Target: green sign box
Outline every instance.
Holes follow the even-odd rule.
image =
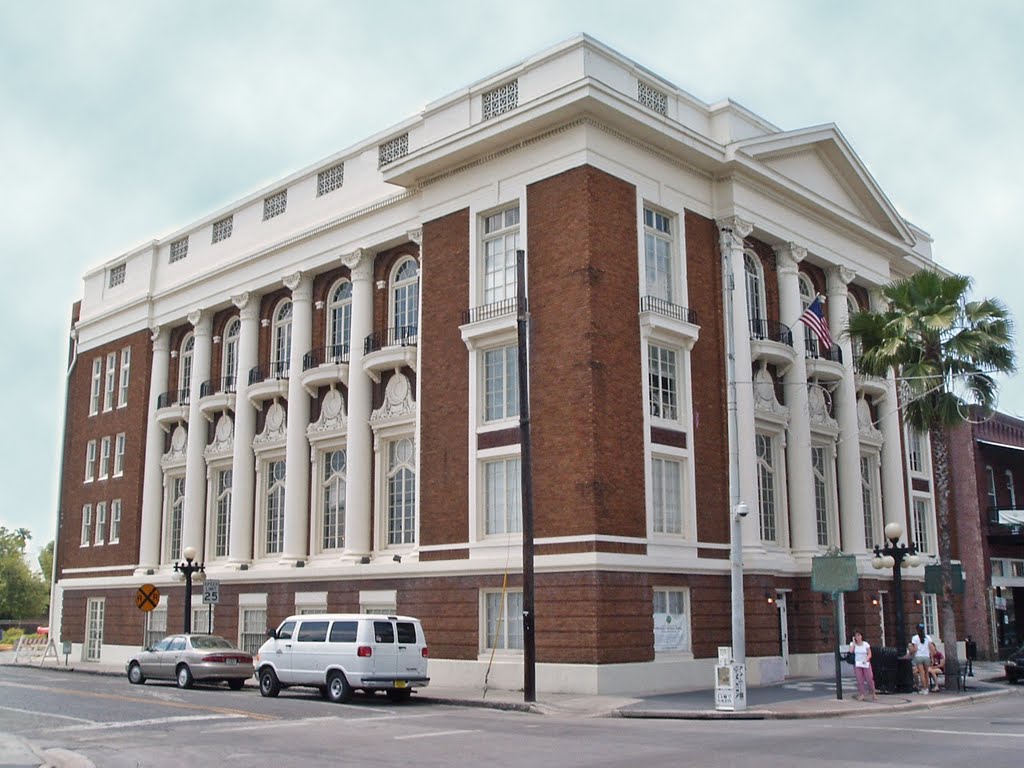
[[[825,555],[812,557],[812,578],[811,587],[812,591],[829,593],[844,592],[856,592],[859,588],[859,577],[857,572],[856,557],[852,555]]]

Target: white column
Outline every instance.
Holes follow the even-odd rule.
[[[910,531],[907,522],[907,516],[901,435],[901,421],[894,374],[890,370],[887,375],[885,395],[876,399],[877,414],[883,439],[881,454],[881,472],[883,515],[883,526],[891,522],[898,522],[905,531]],[[872,311],[885,311],[884,299],[877,289],[871,291],[870,298]]]
[[[158,326],[152,328],[151,338],[153,343],[148,416],[145,451],[138,571],[154,570],[160,563],[161,520],[163,508],[163,474],[161,466],[165,434],[156,417],[158,399],[167,387],[169,366],[169,334]]]
[[[783,376],[785,398],[789,413],[787,432],[787,472],[791,533],[791,548],[796,556],[811,556],[818,550],[816,519],[814,505],[812,461],[806,366],[802,331],[797,321],[802,311],[799,288],[798,265],[806,257],[806,249],[790,243],[776,248],[781,321],[792,325],[796,359]]]
[[[372,405],[371,381],[363,369],[364,340],[371,333],[373,318],[373,254],[361,249],[342,258],[342,263],[349,268],[353,287],[352,314],[347,413],[346,543],[344,556],[357,558],[370,553],[372,523],[371,492],[373,455],[372,433],[369,424]]]
[[[189,398],[189,424],[186,451],[186,468],[182,548],[195,547],[200,561],[205,561],[205,511],[207,480],[207,466],[204,453],[207,443],[207,422],[200,412],[199,405],[201,385],[210,378],[212,350],[212,314],[198,310],[189,314],[188,319],[193,326],[194,341]]]
[[[848,554],[866,552],[864,516],[861,490],[860,447],[856,393],[851,342],[846,331],[848,322],[847,285],[855,276],[854,272],[842,266],[836,266],[827,270],[828,314],[832,338],[840,347],[845,361],[844,374],[834,392],[835,408],[840,431],[837,453],[838,457],[839,511],[842,550]]]
[[[255,500],[255,458],[252,444],[255,436],[256,410],[249,402],[247,393],[249,372],[258,363],[259,319],[259,298],[246,292],[232,297],[232,301],[240,311],[240,326],[235,404],[235,417],[232,474],[232,490],[229,553],[229,562],[238,565],[252,561],[252,553]]]
[[[758,502],[757,496],[753,379],[748,308],[746,304],[745,275],[743,253],[743,239],[751,233],[753,228],[750,223],[736,217],[717,221],[720,237],[720,246],[724,265],[732,272],[732,285],[725,289],[732,294],[732,347],[736,381],[735,414],[729,414],[730,419],[735,418],[735,428],[730,430],[730,483],[733,510],[738,503],[746,503],[753,514],[741,525],[744,546],[760,546],[760,526],[757,518]]]
[[[306,433],[310,415],[310,396],[301,384],[303,358],[312,345],[312,276],[297,272],[283,279],[285,286],[291,291],[292,305],[291,347],[289,365],[286,441],[285,512],[282,562],[293,563],[308,557],[309,525],[310,450]]]

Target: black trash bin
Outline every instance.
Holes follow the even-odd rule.
[[[907,659],[899,658],[906,654],[895,647],[883,647],[872,650],[872,667],[876,688],[881,693],[905,693],[913,691],[913,672],[911,662]]]

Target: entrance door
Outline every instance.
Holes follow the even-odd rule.
[[[788,641],[788,616],[786,596],[786,592],[778,592],[776,598],[776,605],[779,615],[780,637],[780,654],[783,660],[784,674],[788,677],[790,673],[789,646]]]
[[[103,643],[103,634],[105,610],[105,598],[89,598],[87,606],[87,626],[84,656],[86,661],[100,661],[101,651]]]
[[[878,597],[879,629],[879,639],[878,641],[879,647],[884,647],[887,645],[886,636],[885,603],[885,593],[879,593]]]

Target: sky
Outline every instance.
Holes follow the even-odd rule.
[[[974,296],[1001,298],[1019,321],[1024,315],[1021,262],[1024,239],[1016,231],[1024,212],[1024,47],[1024,3],[923,1],[841,3],[773,0],[648,0],[640,5],[614,0],[519,0],[509,4],[473,0],[216,0],[0,0],[0,259],[7,288],[2,314],[0,395],[8,408],[0,451],[0,526],[30,529],[35,551],[54,536],[71,303],[81,297],[83,273],[419,112],[426,104],[577,34],[586,33],[708,103],[730,97],[784,130],[835,122],[900,214],[934,237],[933,255],[943,267],[974,277]],[[999,410],[1024,418],[1024,375],[1002,382]]]

